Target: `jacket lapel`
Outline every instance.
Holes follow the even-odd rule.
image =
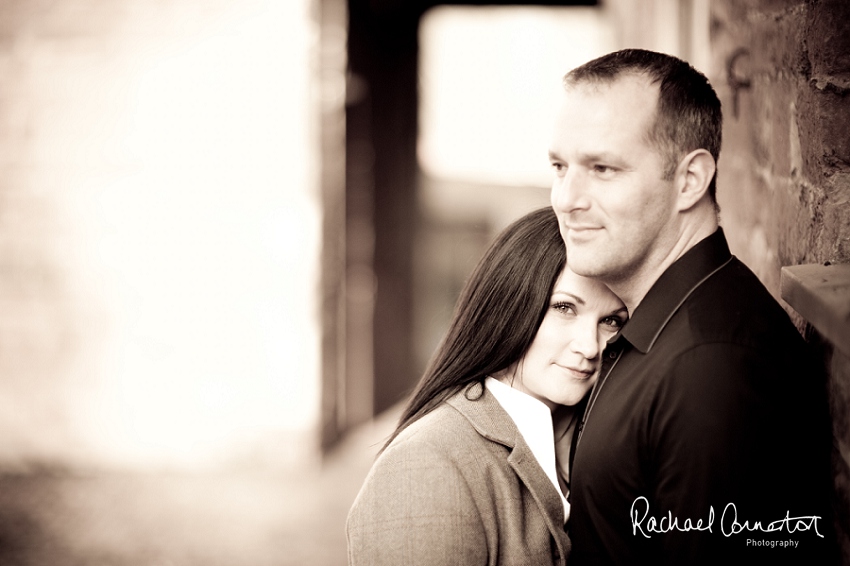
[[[561,543],[564,531],[564,509],[561,497],[539,464],[511,418],[498,402],[481,383],[476,382],[449,399],[448,403],[457,409],[472,425],[478,433],[489,440],[504,445],[512,450],[507,461],[531,494],[544,516],[548,527],[563,557],[565,550]]]

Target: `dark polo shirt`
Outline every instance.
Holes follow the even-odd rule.
[[[815,363],[788,316],[751,271],[731,254],[720,228],[673,263],[650,290],[621,332],[606,347],[601,377],[592,393],[574,449],[570,531],[573,544],[570,566],[613,564],[710,564],[740,556],[768,563],[821,564],[830,548],[831,520],[828,513],[830,428],[822,367]],[[819,519],[785,520],[816,515]]]

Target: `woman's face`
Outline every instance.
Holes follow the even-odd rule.
[[[527,352],[514,368],[505,373],[506,381],[514,387],[544,402],[552,409],[559,405],[574,405],[580,401],[596,381],[601,363],[601,355],[607,340],[619,330],[627,319],[627,311],[622,301],[600,282],[580,276],[565,268],[555,283],[546,314]]]

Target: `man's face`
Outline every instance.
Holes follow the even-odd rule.
[[[561,233],[566,245],[569,266],[575,273],[590,277],[598,277],[607,282],[625,281],[660,262],[676,241],[676,202],[673,181],[662,181],[665,163],[662,155],[646,138],[654,122],[659,88],[641,76],[624,75],[613,82],[599,85],[585,84],[574,86],[566,91],[556,121],[549,157],[555,174],[550,200],[559,220]]]

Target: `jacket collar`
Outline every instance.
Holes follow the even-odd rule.
[[[463,415],[480,435],[489,440],[504,445],[512,450],[507,460],[520,479],[526,486],[545,516],[547,525],[559,547],[562,557],[568,549],[562,547],[564,508],[560,496],[540,466],[512,420],[495,398],[480,382],[475,382],[448,399],[447,403]]]
[[[650,350],[667,323],[683,303],[700,285],[732,259],[722,228],[718,228],[713,234],[699,242],[673,263],[652,286],[618,336],[612,339],[609,343],[614,341],[621,336],[637,349],[645,354]]]
[[[524,443],[516,426],[492,394],[487,391],[482,382],[474,382],[450,398],[448,403],[461,413],[470,423],[477,432],[487,439],[513,449],[520,443]]]

